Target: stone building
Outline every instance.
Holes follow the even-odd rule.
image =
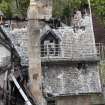
[[[28,17],[29,21],[28,22],[29,26],[28,24],[29,52],[29,64],[30,69],[29,69],[32,82],[32,86],[34,87],[33,91],[35,94],[37,90],[38,90],[38,94],[36,94],[37,99],[41,99],[41,92],[39,84],[40,84],[39,80],[41,79],[42,82],[41,76],[43,72],[43,88],[42,92],[46,98],[48,104],[51,104],[51,101],[53,101],[52,104],[63,105],[66,103],[66,105],[91,105],[91,98],[92,94],[101,94],[102,91],[99,73],[99,64],[98,53],[96,48],[94,34],[93,30],[91,12],[84,15],[84,18],[80,17],[79,18],[79,26],[77,25],[73,27],[71,26],[60,27],[56,29],[52,29],[48,26],[45,27],[45,24],[41,24],[41,19],[47,19],[42,17],[47,14],[42,11],[41,13],[37,7],[37,2],[33,1],[33,5],[31,4],[30,3],[30,8],[28,12]],[[41,48],[41,56],[42,58],[39,57],[39,49]],[[34,80],[33,76],[36,75],[37,73],[37,76]],[[35,88],[34,83],[38,83]],[[80,19],[81,21],[82,19],[81,24],[80,23]],[[40,31],[41,29],[41,33],[40,35]],[[42,46],[40,47],[38,46],[40,45]],[[41,44],[38,43],[40,42]],[[41,64],[41,69],[40,67]],[[75,99],[73,98],[76,97]]]
[[[10,94],[14,93],[15,89],[13,84],[13,87],[7,87],[11,85],[9,84],[12,84],[12,82],[8,76],[13,69],[14,67],[14,74],[16,77],[17,79],[19,76],[18,69],[15,69],[18,67],[19,69],[20,65],[20,58],[18,53],[14,47],[14,46],[11,41],[11,39],[10,39],[2,28],[0,25],[0,105],[5,105],[9,104],[9,103],[11,100],[11,98],[9,97],[10,100],[8,102],[7,100],[8,95],[9,95],[12,95]],[[11,90],[11,88],[14,88],[14,90]],[[7,92],[8,94],[7,96]]]
[[[40,27],[39,25],[38,27],[37,21],[33,19],[36,18],[36,15],[32,14],[34,11],[34,6],[36,5],[33,0],[31,6],[33,6],[33,8],[29,15],[33,16],[30,18],[29,23],[27,28],[16,29],[7,31],[7,28],[3,27],[3,29],[7,34],[9,38],[12,42],[21,59],[21,64],[26,71],[30,64],[33,69],[32,73],[32,77],[30,77],[34,79],[38,76],[33,74],[36,72],[34,68],[36,64],[39,64],[37,70],[38,68],[39,72],[43,75],[43,81],[41,78],[41,82],[40,86],[42,86],[41,91],[39,89],[38,91],[43,93],[44,97],[46,100],[48,105],[66,105],[79,105],[91,105],[95,104],[98,105],[102,104],[104,105],[104,103],[97,101],[93,102],[94,96],[101,97],[102,95],[102,90],[100,78],[100,73],[99,68],[100,58],[99,54],[100,54],[99,50],[100,48],[97,49],[97,46],[95,42],[94,33],[92,27],[92,20],[90,15],[89,15],[84,18],[85,24],[83,24],[85,28],[81,28],[75,31],[74,30],[72,26],[67,26],[63,24],[59,27],[55,28],[51,28],[51,24],[46,24],[42,22]],[[30,51],[32,51],[28,53],[28,40],[29,42],[31,47]],[[39,18],[41,19],[39,20],[43,19],[43,11]],[[27,32],[29,32],[29,27],[31,30],[28,37]],[[33,80],[32,82],[34,84],[32,85],[36,85]],[[36,32],[38,32],[37,37],[36,36]],[[29,53],[33,55],[28,56]],[[31,63],[29,62],[30,60],[31,58]],[[37,12],[35,9],[35,13]],[[35,50],[35,55],[33,52],[34,52]],[[29,39],[30,36],[30,40]]]

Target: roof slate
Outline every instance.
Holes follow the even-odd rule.
[[[68,58],[68,57],[72,59],[73,59],[74,56],[75,58],[74,60],[82,58],[83,56],[87,56],[88,57],[87,53],[88,54],[92,53],[96,53],[95,41],[94,37],[94,33],[91,27],[92,24],[91,19],[89,16],[87,16],[84,21],[85,21],[85,24],[86,28],[84,32],[82,29],[77,30],[79,31],[75,33],[72,26],[67,26],[61,27],[57,29],[52,29],[47,25],[41,30],[40,30],[41,32],[40,37],[41,37],[47,33],[49,31],[51,31],[55,33],[61,40],[61,44],[65,44],[65,45],[69,43],[70,44],[72,45],[68,46],[70,47],[69,49],[67,45],[63,48],[64,50],[64,56]],[[28,64],[28,41],[27,28],[15,29],[13,30],[3,27],[3,29],[6,33],[8,37],[9,37],[18,53],[20,56],[21,60],[21,64],[27,66]],[[91,55],[92,59],[96,57],[92,55]],[[74,50],[74,53],[73,53],[69,51]],[[71,50],[71,48],[71,47],[69,46],[73,46]]]

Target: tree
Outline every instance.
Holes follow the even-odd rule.
[[[0,0],[0,10],[4,13],[6,17],[15,17],[15,16],[19,17],[26,18],[27,14],[27,9],[29,5],[29,1],[31,0]]]
[[[66,17],[64,16],[68,17],[68,15],[72,15],[72,13],[73,9],[80,8],[80,5],[82,5],[88,2],[86,1],[88,0],[54,0],[53,11],[54,9],[53,14],[53,16],[57,16],[58,18],[58,16],[62,17]],[[89,0],[91,1],[92,13],[99,18],[100,22],[104,23],[105,25],[105,0]]]
[[[79,9],[82,7],[80,6],[84,4],[88,2],[85,0],[54,0],[54,1],[53,5],[54,3],[53,8],[53,16],[56,17],[60,17],[62,20],[64,22],[69,25],[70,25],[70,21],[72,16],[73,16],[74,12],[74,10]]]
[[[0,4],[0,10],[4,13],[6,17],[11,17],[12,15],[11,7],[9,1],[9,0],[8,1],[7,3],[5,0],[2,0]]]
[[[91,0],[91,2],[92,10],[95,16],[96,15],[98,18],[99,16],[99,19],[101,22],[105,24],[105,0]]]
[[[30,0],[16,0],[16,3],[18,3],[17,6],[17,10],[21,13],[22,17],[26,17],[27,15],[27,11],[29,4]]]
[[[8,17],[12,16],[16,16],[25,18],[27,15],[27,9],[29,5],[30,0],[0,0],[0,10],[3,11],[4,14]],[[53,16],[56,17],[62,17],[62,18],[66,16],[67,17],[71,16],[73,14],[72,11],[77,8],[80,8],[80,5],[88,2],[86,1],[88,0],[53,0]],[[91,4],[92,10],[96,17],[97,15],[102,23],[103,22],[105,25],[105,0],[90,0],[91,2]],[[15,10],[14,8],[15,6]]]

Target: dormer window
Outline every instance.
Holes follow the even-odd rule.
[[[42,57],[49,56],[59,56],[60,52],[60,44],[59,46],[60,40],[59,39],[55,34],[55,33],[48,31],[50,32],[48,32],[42,37],[41,42],[41,55]]]

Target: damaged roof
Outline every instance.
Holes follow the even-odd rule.
[[[0,69],[1,69],[0,73],[3,72],[11,67],[12,62],[15,62],[16,60],[19,61],[20,60],[19,57],[18,53],[15,49],[10,39],[7,35],[2,28],[1,26],[0,28]],[[14,59],[15,57],[15,61]]]
[[[50,28],[50,26],[46,24],[44,28],[40,30],[41,34],[40,35],[41,39],[45,35],[50,31],[53,34],[59,39],[60,39],[60,45],[66,45],[64,46],[63,47],[64,52],[63,56],[72,61],[73,59],[74,61],[79,60],[80,62],[81,58],[83,61],[83,59],[87,60],[92,59],[96,60],[97,54],[95,44],[95,40],[93,30],[92,31],[90,24],[91,26],[91,18],[90,16],[86,16],[85,21],[85,30],[80,29],[76,32],[75,33],[72,26],[63,26],[56,29],[54,29]],[[9,28],[5,27],[2,27],[2,28],[8,37],[11,41],[14,46],[14,47],[18,53],[21,59],[21,65],[26,66],[28,66],[29,65],[28,60],[28,34],[27,28],[13,29],[13,30]],[[71,50],[73,51],[75,52],[71,52]],[[58,57],[61,58],[61,56]],[[69,43],[69,47],[68,45]],[[95,55],[92,55],[93,54]],[[55,58],[56,60],[56,57]]]
[[[21,59],[21,65],[26,66],[28,66],[29,62],[28,61],[28,41],[27,28],[15,29],[13,30],[3,27],[2,28],[8,37],[11,41],[14,46],[14,47],[18,53]],[[42,31],[41,29],[41,33],[44,33],[40,35],[43,36],[46,32],[50,31],[56,34],[57,34],[58,38],[59,36],[61,40],[62,35],[61,34],[58,30],[52,30],[47,24],[43,29]]]
[[[13,30],[3,27],[2,28],[8,37],[11,41],[14,46],[14,47],[18,53],[20,57],[21,61],[21,65],[26,66],[28,65],[28,55],[27,52],[28,54],[27,47],[28,47],[27,44],[27,38],[28,40],[27,35],[27,29],[26,28],[16,29]]]

